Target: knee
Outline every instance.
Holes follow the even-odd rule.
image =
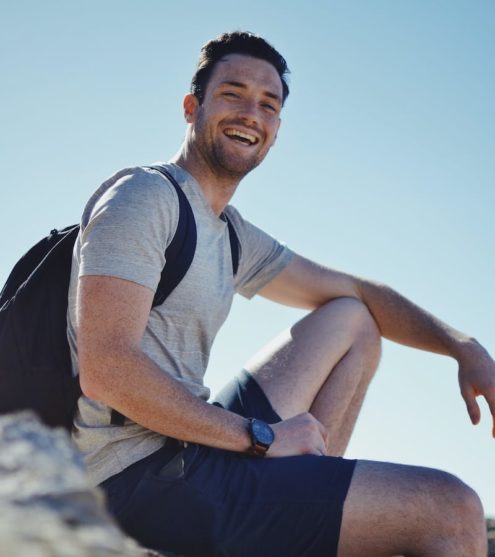
[[[452,506],[456,511],[460,521],[464,524],[471,523],[477,523],[484,522],[484,513],[481,501],[477,493],[469,486],[453,475],[453,480],[454,486],[451,492],[453,501],[452,502]]]
[[[444,520],[438,532],[443,532],[442,539],[451,539],[459,547],[463,548],[466,555],[487,555],[485,519],[482,504],[475,491],[455,476],[450,476],[448,484],[448,491],[446,499],[446,506],[441,510]]]
[[[451,534],[460,535],[464,532],[472,534],[480,531],[484,532],[484,513],[482,504],[480,498],[474,490],[457,477],[451,474],[444,472],[436,471],[435,476],[436,489],[431,492],[435,501],[436,512],[440,513],[437,517],[443,517],[446,522],[445,527],[449,530]]]
[[[331,301],[321,307],[318,311],[326,312],[333,315],[336,310],[342,316],[345,321],[347,326],[353,337],[355,342],[365,343],[368,348],[376,352],[378,356],[381,354],[381,334],[375,320],[365,304],[356,298],[346,297],[342,297]]]

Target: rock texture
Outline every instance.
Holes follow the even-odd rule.
[[[160,557],[158,553],[141,548],[132,540],[125,536],[105,510],[103,493],[89,484],[83,464],[65,431],[49,429],[43,426],[33,414],[25,412],[1,417],[0,424],[0,557]]]

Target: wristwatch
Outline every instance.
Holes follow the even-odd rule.
[[[274,440],[275,436],[271,427],[265,422],[261,420],[250,417],[249,421],[248,430],[251,437],[251,445],[247,451],[251,456],[264,457]]]

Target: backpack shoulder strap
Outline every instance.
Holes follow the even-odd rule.
[[[197,230],[193,212],[189,202],[182,189],[172,175],[164,168],[160,166],[144,167],[149,168],[160,173],[170,182],[177,192],[179,203],[179,216],[177,228],[174,237],[165,251],[166,264],[162,270],[161,277],[152,303],[152,307],[162,304],[181,281],[187,272],[193,260],[197,243]],[[111,425],[123,425],[126,417],[112,408],[111,419]]]
[[[240,245],[238,237],[234,227],[231,221],[228,217],[225,212],[223,214],[227,223],[228,227],[232,260],[233,273],[234,277],[236,276],[239,264],[240,252]]]
[[[153,307],[162,304],[181,281],[187,272],[192,262],[196,248],[197,242],[197,234],[196,225],[192,209],[188,200],[182,189],[172,175],[164,167],[152,166],[150,168],[157,171],[165,177],[173,186],[177,192],[179,203],[179,216],[177,228],[174,237],[165,252],[166,263],[162,271],[160,281],[153,302]]]
[[[151,166],[145,168],[150,168],[162,174],[173,186],[177,192],[179,203],[179,218],[176,232],[165,252],[166,263],[162,271],[160,281],[152,303],[152,307],[162,304],[181,281],[187,272],[193,260],[197,243],[197,230],[193,212],[190,204],[182,189],[170,172],[161,166]],[[224,215],[228,226],[234,277],[237,272],[239,261],[239,242],[237,234],[230,220]],[[123,425],[126,417],[112,408],[111,419],[111,425]]]

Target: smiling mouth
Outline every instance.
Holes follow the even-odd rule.
[[[238,130],[233,128],[227,128],[224,132],[224,134],[233,139],[245,145],[249,145],[249,146],[257,144],[259,140],[258,138],[252,135]]]

